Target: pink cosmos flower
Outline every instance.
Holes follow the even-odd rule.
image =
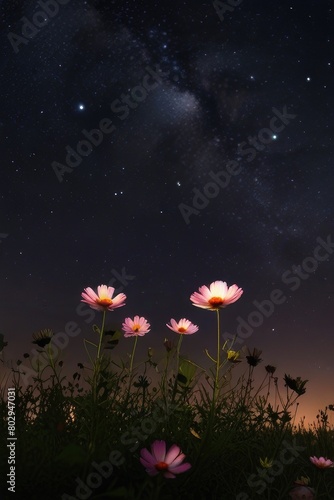
[[[318,458],[314,456],[312,457],[310,457],[310,461],[317,467],[323,469],[323,468],[327,468],[334,467],[334,463],[332,460],[322,457]]]
[[[190,321],[184,318],[182,319],[177,323],[175,319],[172,318],[170,321],[170,324],[166,324],[167,327],[173,331],[180,334],[184,334],[186,335],[195,333],[200,328],[196,325],[195,325]]]
[[[88,303],[91,308],[100,311],[104,311],[108,310],[111,311],[116,308],[121,307],[125,305],[126,295],[122,293],[118,294],[113,298],[115,288],[104,285],[99,285],[97,291],[98,289],[98,294],[95,293],[93,289],[89,287],[84,289],[81,295],[83,298],[82,302]]]
[[[292,500],[314,500],[315,498],[315,494],[314,489],[309,487],[305,485],[296,485],[291,491],[290,489],[289,495]]]
[[[124,332],[125,332],[124,337],[130,337],[138,335],[139,336],[143,336],[148,332],[150,331],[150,326],[151,326],[144,317],[140,317],[137,315],[132,319],[129,317],[125,319],[123,325],[122,323],[122,328]]]
[[[227,286],[226,282],[219,281],[215,281],[210,284],[210,288],[203,286],[199,288],[199,293],[195,292],[191,295],[190,299],[193,303],[194,306],[210,310],[217,310],[223,308],[232,303],[236,301],[242,296],[243,290],[239,288],[235,284],[229,287]]]
[[[180,448],[176,444],[172,445],[166,454],[166,443],[162,440],[157,440],[152,443],[150,452],[145,448],[141,449],[140,454],[141,455],[140,460],[141,464],[146,468],[146,472],[151,476],[155,476],[160,472],[162,472],[165,478],[176,478],[175,474],[183,473],[191,468],[191,464],[187,463],[182,463],[185,457]]]

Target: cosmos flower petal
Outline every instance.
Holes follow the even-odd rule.
[[[96,294],[92,288],[88,287],[89,288],[85,288],[83,293],[82,294],[83,297],[84,295],[89,299],[95,300],[98,299],[98,295]]]
[[[199,292],[195,292],[195,294],[204,298],[204,300],[208,300],[212,295],[212,293],[210,289],[206,286],[205,285],[201,287],[199,287]]]
[[[133,319],[129,318],[126,318],[123,323],[122,326],[123,331],[125,332],[124,337],[141,336],[143,336],[150,331],[150,326],[151,326],[144,317],[140,317],[136,314]]]
[[[125,305],[124,301],[126,300],[126,295],[122,293],[120,293],[112,299],[113,301],[113,307],[116,308],[121,307]]]
[[[178,466],[185,458],[185,455],[182,453],[181,453],[171,462],[169,467],[171,470]]]
[[[152,443],[151,448],[152,454],[153,456],[156,460],[156,462],[163,462],[165,461],[166,451],[166,445],[165,441],[161,440],[157,440]]]
[[[114,298],[112,298],[115,290],[113,287],[109,287],[106,285],[99,285],[97,289],[98,290],[98,294],[90,287],[85,288],[81,295],[82,297],[82,302],[88,303],[91,308],[96,310],[103,311],[111,311],[116,308],[121,307],[125,305],[126,295],[121,293]]]
[[[180,447],[179,447],[175,444],[173,445],[172,445],[166,455],[165,462],[169,464],[171,464],[179,455],[181,451]]]
[[[198,326],[191,323],[191,321],[185,318],[180,319],[178,323],[176,320],[172,318],[170,321],[170,325],[168,324],[165,325],[173,331],[179,334],[183,334],[187,335],[192,334],[198,331]]]
[[[211,282],[210,289],[211,296],[218,296],[223,298],[227,295],[228,291],[228,288],[226,282],[218,281],[216,281],[212,283]]]
[[[228,291],[225,297],[225,304],[229,304],[233,303],[238,300],[241,296],[243,292],[243,290],[236,285],[232,285],[228,290]]]
[[[100,298],[104,298],[109,297],[111,298],[115,290],[113,287],[109,287],[106,285],[101,285],[97,287],[99,299]]]
[[[126,327],[132,328],[134,323],[134,321],[130,318],[129,317],[125,319],[123,323],[123,326]]]
[[[191,295],[190,299],[193,303],[193,305],[202,308],[209,308],[208,303],[209,298],[210,300],[210,296],[207,298],[197,292],[195,292]]]
[[[145,448],[143,448],[140,453],[141,456],[143,460],[145,460],[148,464],[152,464],[155,463],[155,459],[151,453]]]
[[[146,468],[146,472],[150,475],[157,475],[160,471],[165,478],[175,478],[175,475],[186,471],[192,467],[189,463],[182,464],[182,462],[185,458],[185,456],[181,451],[180,447],[175,444],[171,446],[166,455],[166,443],[162,440],[155,440],[151,445],[151,453],[146,449],[142,449],[140,452],[140,463]]]
[[[155,466],[150,464],[148,465],[144,463],[143,462],[141,459],[139,459],[141,463],[145,468],[146,471],[149,476],[155,476],[160,473],[159,472],[155,467]]]
[[[316,467],[321,468],[327,468],[332,467],[334,466],[334,462],[331,460],[324,457],[320,457],[318,458],[314,456],[309,458],[311,459],[310,460]]]
[[[192,334],[198,331],[199,329],[197,325],[190,325],[186,328],[188,329],[183,333],[188,334]]]
[[[175,468],[171,466],[169,468],[172,472],[174,474],[179,474],[184,472],[190,469],[191,468],[191,464],[189,463],[185,463],[181,465],[179,465],[176,467]]]
[[[106,309],[102,306],[90,304],[90,308],[91,308],[98,311],[103,311]]]
[[[172,318],[170,322],[173,328],[177,329],[177,327],[178,325],[176,320]]]
[[[235,284],[230,287],[227,286],[226,282],[216,281],[211,283],[209,288],[205,285],[199,288],[199,292],[195,292],[191,295],[190,299],[193,303],[194,306],[210,310],[217,310],[223,308],[232,303],[236,301],[242,296],[243,290],[235,285]]]
[[[303,486],[297,485],[290,490],[289,495],[292,500],[315,500],[315,490],[307,486]]]
[[[152,466],[152,462],[155,462],[154,458],[152,461],[150,461],[144,460],[144,459],[140,457],[140,461],[143,466],[147,468],[151,468]]]
[[[157,440],[151,444],[151,453],[144,447],[140,452],[140,463],[146,468],[146,472],[150,475],[157,475],[160,471],[165,478],[174,479],[176,474],[179,474],[186,471],[192,467],[189,463],[181,464],[185,458],[184,452],[182,454],[180,447],[175,444],[172,445],[166,454],[166,442]]]
[[[174,479],[176,478],[175,474],[172,473],[168,471],[164,472],[163,476],[166,478],[170,479]]]

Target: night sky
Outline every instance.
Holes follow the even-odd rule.
[[[189,298],[200,287],[218,279],[244,288],[242,299],[221,311],[223,335],[249,331],[236,347],[261,348],[263,361],[256,370],[263,375],[265,363],[275,365],[280,379],[286,373],[309,381],[299,414],[314,418],[318,409],[334,402],[334,336],[333,327],[334,289],[333,167],[334,155],[334,2],[319,0],[269,2],[262,0],[232,2],[170,1],[50,0],[3,0],[1,4],[0,114],[1,182],[0,238],[1,331],[8,343],[2,357],[8,365],[32,350],[32,333],[46,327],[62,333],[69,320],[77,323],[81,331],[61,353],[67,366],[75,367],[77,362],[87,362],[82,338],[94,338],[90,327],[102,317],[88,315],[88,308],[78,309],[83,289],[108,283],[127,295],[127,306],[108,314],[108,328],[120,326],[126,316],[141,315],[150,321],[152,329],[139,343],[138,358],[152,345],[158,358],[164,354],[163,339],[175,337],[164,325],[171,319],[186,317],[199,326],[199,331],[183,340],[182,351],[206,366],[204,348],[215,353],[215,314],[193,307]],[[115,356],[132,348],[132,339],[123,339]]]

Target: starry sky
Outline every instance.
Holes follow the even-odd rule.
[[[199,363],[205,364],[204,348],[215,349],[215,314],[192,307],[189,297],[199,287],[219,279],[244,288],[242,299],[222,311],[222,334],[229,336],[247,322],[249,334],[237,346],[263,349],[262,373],[266,362],[278,367],[277,374],[309,379],[300,414],[314,417],[318,409],[333,403],[334,351],[333,321],[334,289],[333,167],[334,95],[334,8],[332,0],[226,2],[182,1],[178,2],[91,0],[3,0],[1,7],[0,112],[1,176],[0,248],[1,330],[9,344],[2,356],[8,364],[32,349],[32,333],[46,327],[60,333],[69,321],[78,323],[81,333],[61,353],[68,365],[86,361],[82,338],[91,338],[92,317],[79,308],[82,289],[108,283],[127,295],[127,306],[108,315],[108,327],[118,327],[126,316],[144,315],[153,328],[140,343],[139,354],[151,346],[162,355],[164,337],[173,338],[165,325],[171,318],[189,318],[201,329],[183,342],[183,351]],[[121,341],[119,353],[131,350],[128,338]]]

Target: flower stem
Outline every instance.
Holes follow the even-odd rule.
[[[61,383],[58,375],[56,369],[52,353],[50,347],[51,349],[51,341],[47,346],[47,351],[49,362],[58,384],[61,391]]]
[[[90,435],[87,459],[85,469],[85,475],[87,474],[88,470],[90,464],[95,451],[99,424],[99,419],[100,413],[97,407],[98,391],[98,387],[100,375],[101,365],[101,350],[104,332],[105,324],[106,312],[104,309],[103,313],[101,329],[99,331],[99,342],[97,346],[97,352],[95,360],[93,364],[92,394],[92,404],[90,416],[91,421],[90,424]]]
[[[93,397],[94,403],[96,403],[97,397],[97,391],[98,381],[100,373],[101,363],[101,348],[102,344],[105,325],[106,311],[103,311],[102,325],[100,330],[99,333],[99,340],[96,358],[94,365],[93,384]]]
[[[178,375],[179,369],[179,365],[180,349],[182,341],[183,336],[184,335],[180,334],[179,339],[177,344],[176,355],[176,369],[175,378],[172,396],[172,401],[173,403],[175,398],[177,387]]]
[[[215,405],[219,391],[219,381],[220,361],[220,311],[221,310],[217,309],[217,347],[216,368],[216,374],[214,387],[213,402],[213,406]]]
[[[216,404],[218,399],[219,393],[219,384],[220,362],[220,320],[219,309],[217,309],[217,355],[215,363],[216,363],[216,371],[214,384],[213,389],[213,394],[210,411],[209,416],[209,421],[206,434],[205,439],[208,439],[213,429],[215,414]]]
[[[106,312],[104,309],[103,313],[102,324],[100,331],[100,335],[98,347],[97,356],[97,361],[99,361],[100,357],[100,353],[102,344],[103,336],[105,325]]]
[[[130,364],[129,373],[129,390],[130,392],[132,377],[133,363],[135,351],[136,349],[138,339],[138,335],[136,335],[132,351]]]
[[[165,367],[162,378],[161,385],[161,389],[163,397],[164,398],[166,404],[168,397],[168,388],[166,391],[166,385],[167,373],[169,365],[170,357],[170,352],[167,352],[166,364]]]

